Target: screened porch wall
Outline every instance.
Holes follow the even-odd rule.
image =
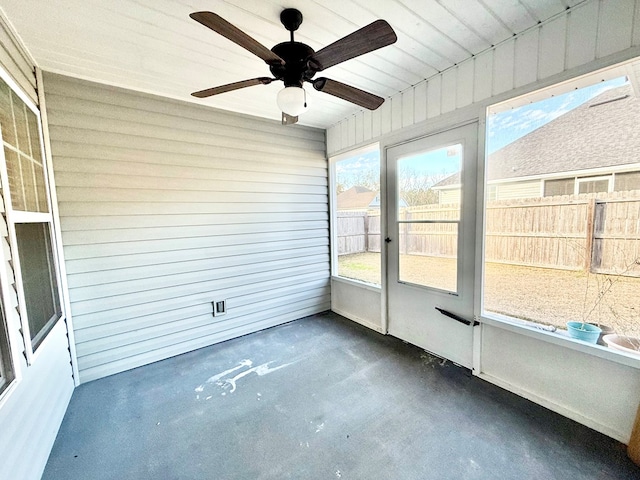
[[[330,309],[327,168],[324,131],[300,126],[288,127],[269,121],[47,73],[44,79],[71,304],[81,383]],[[226,300],[227,315],[212,317],[212,302]]]

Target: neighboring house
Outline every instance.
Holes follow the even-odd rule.
[[[618,191],[640,189],[640,100],[630,84],[606,91],[490,155],[487,164],[488,200],[495,200]],[[440,203],[450,203],[459,201],[460,176],[458,172],[432,187],[440,192]]]
[[[369,208],[371,203],[378,195],[378,191],[374,191],[362,186],[353,186],[337,195],[337,210],[344,211],[365,211]]]
[[[361,186],[354,186],[337,195],[337,210],[342,211],[366,211],[370,209],[379,209],[381,204],[380,201],[380,191],[372,191],[365,187]],[[401,198],[399,204],[402,207],[406,207],[409,205]]]

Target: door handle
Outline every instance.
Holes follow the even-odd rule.
[[[386,237],[385,239],[385,243],[390,243],[392,241],[390,237]]]

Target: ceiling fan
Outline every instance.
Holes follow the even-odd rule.
[[[193,19],[249,51],[266,62],[274,78],[268,77],[259,77],[210,88],[192,93],[194,97],[203,98],[251,86],[268,84],[275,80],[283,81],[285,88],[278,93],[277,103],[282,112],[282,124],[296,123],[300,114],[307,110],[306,91],[302,88],[305,81],[311,83],[316,90],[335,96],[370,110],[375,110],[384,102],[383,98],[349,85],[325,77],[313,78],[315,74],[337,64],[392,44],[398,39],[391,26],[384,20],[377,20],[323,48],[316,52],[306,44],[294,41],[294,33],[302,23],[303,17],[299,9],[287,8],[281,12],[280,21],[290,33],[290,41],[277,44],[270,50],[244,32],[213,12],[203,11],[190,14]]]

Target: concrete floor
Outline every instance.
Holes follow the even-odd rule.
[[[170,480],[185,479],[364,479],[452,479],[541,479],[640,479],[640,470],[626,458],[624,445],[474,377],[469,372],[393,338],[382,336],[328,312],[79,386],[75,392],[43,476],[45,480],[150,479]]]

